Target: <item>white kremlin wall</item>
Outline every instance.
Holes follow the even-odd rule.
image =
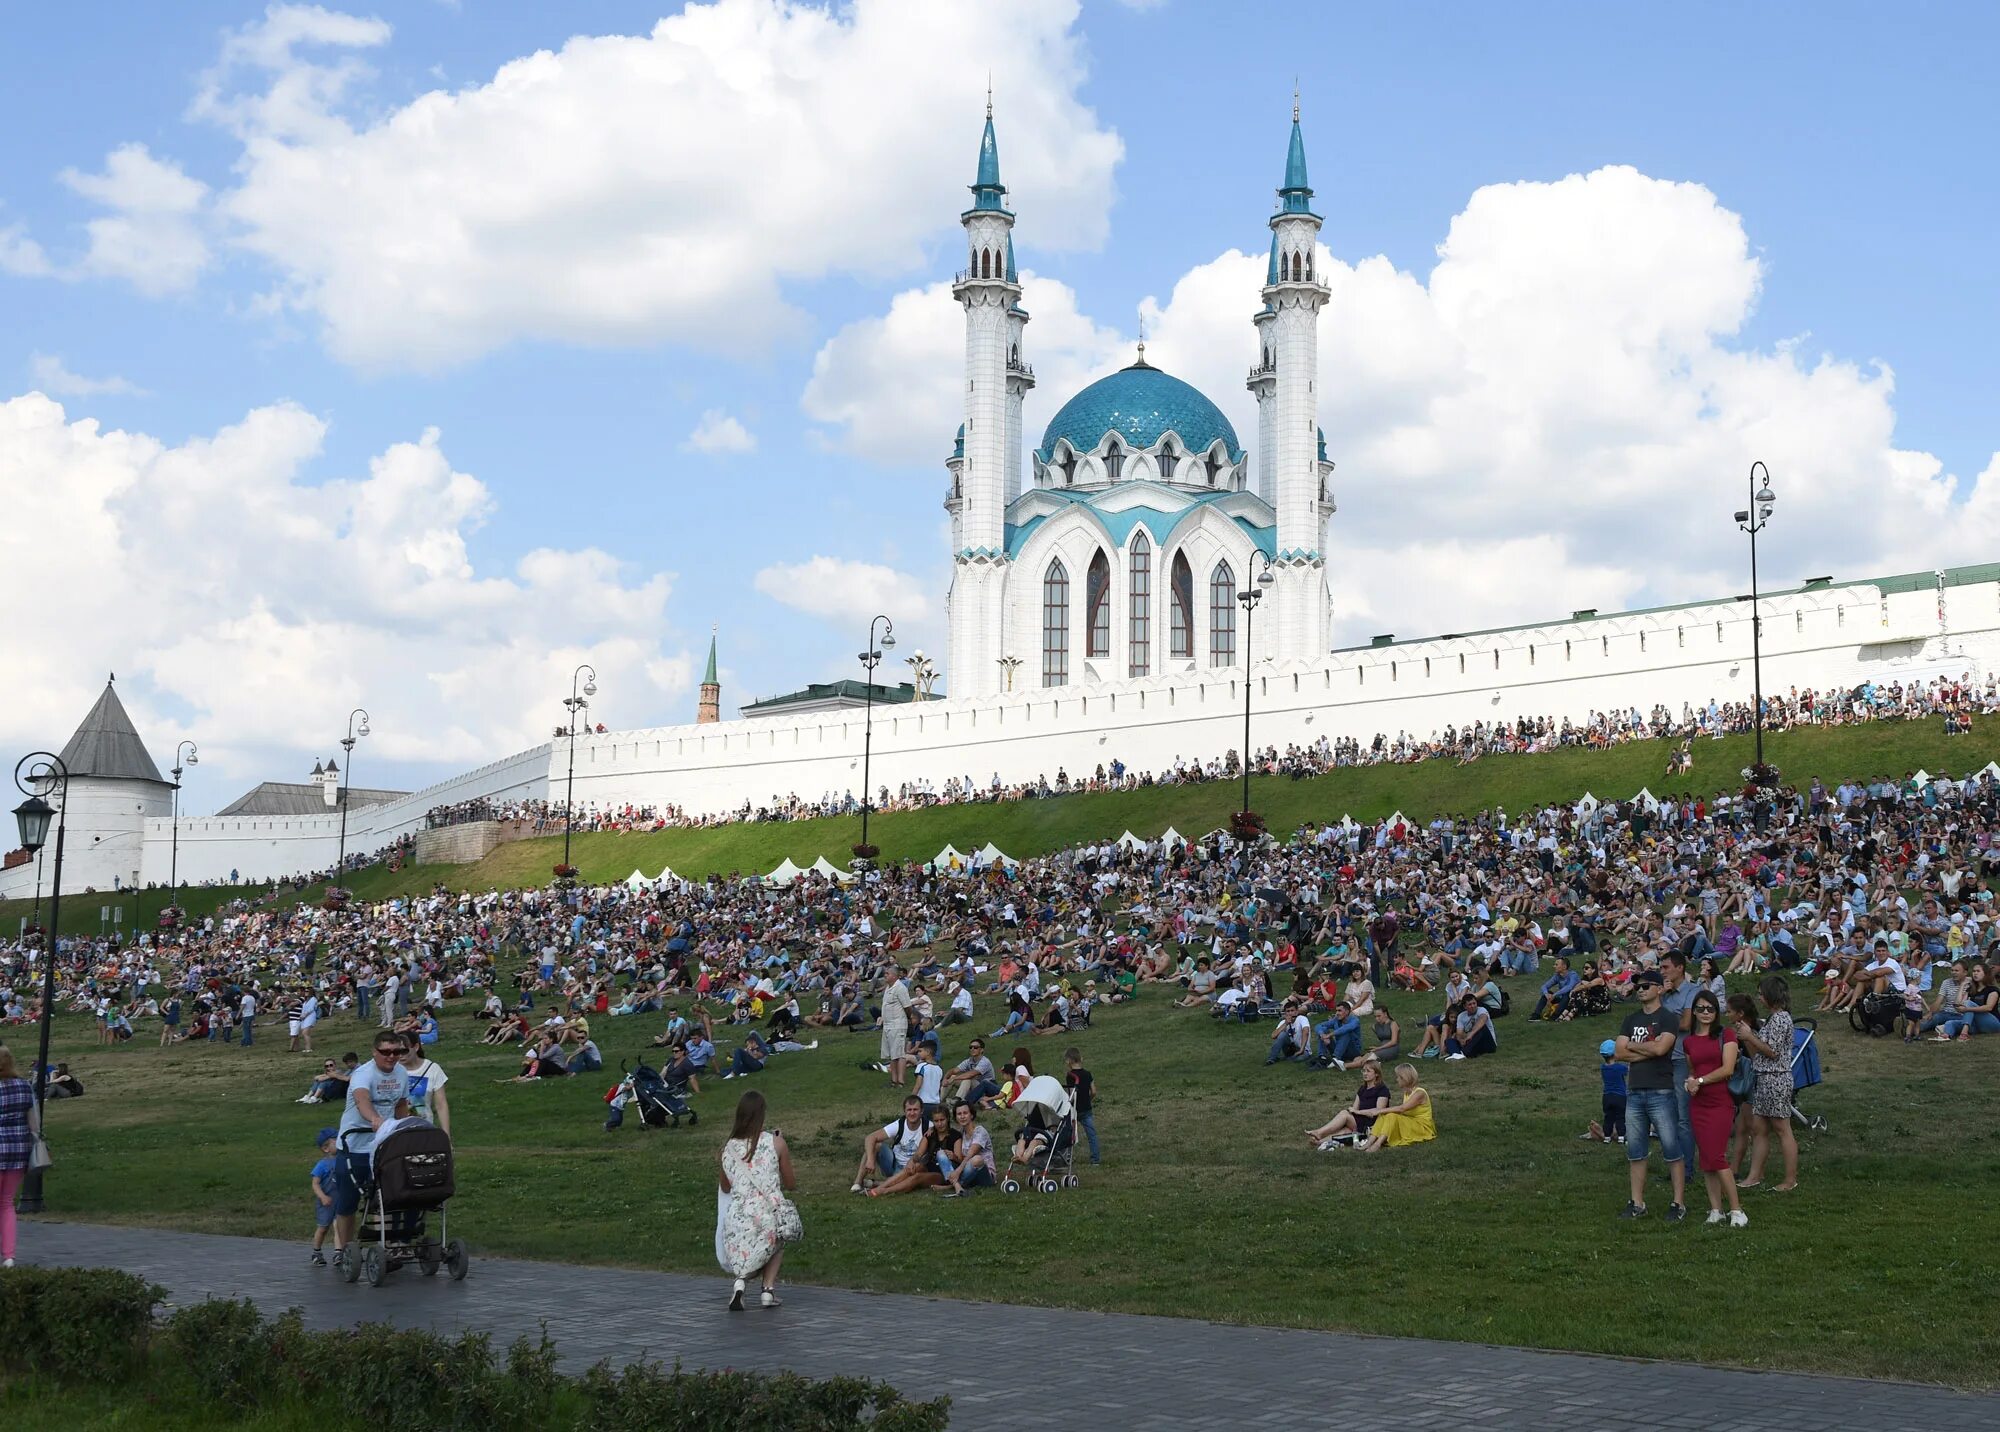
[[[1425,738],[1450,725],[1532,716],[1583,719],[1598,711],[1748,699],[1752,690],[1748,601],[1733,600],[1338,651],[1312,666],[1257,666],[1252,694],[1253,747],[1405,732]],[[1014,783],[1065,770],[1076,778],[1117,757],[1135,772],[1167,769],[1177,757],[1208,759],[1241,747],[1244,695],[1240,672],[1221,671],[876,708],[872,776],[877,787],[957,776]],[[1933,574],[1791,590],[1764,598],[1764,681],[1767,692],[1985,674],[2000,668],[2000,564],[1952,571],[1941,595]],[[673,804],[693,813],[726,811],[792,794],[810,799],[861,789],[863,722],[859,709],[579,736],[576,746],[575,796],[580,804]],[[182,818],[178,867],[185,882],[279,877],[332,866],[338,842],[338,812],[300,816]],[[163,788],[104,790],[81,780],[73,792],[65,888],[130,884],[136,846],[143,885],[168,881],[171,834]],[[430,808],[485,796],[498,800],[561,797],[567,745],[547,743],[382,805],[350,811],[347,849],[366,853],[422,828]],[[26,897],[34,888],[33,864],[0,873],[0,898]]]
[[[1426,737],[1447,726],[1526,716],[1586,718],[1593,712],[1698,702],[1748,699],[1752,689],[1749,602],[1729,601],[1335,652],[1321,665],[1256,669],[1252,694],[1253,747],[1404,732]],[[874,723],[872,780],[877,789],[917,779],[1018,782],[1065,769],[1074,778],[1118,757],[1133,771],[1161,770],[1180,757],[1206,759],[1241,747],[1244,696],[1241,672],[1224,671],[877,708]],[[1767,692],[1986,673],[2000,661],[2000,569],[1981,569],[1979,579],[1946,588],[1946,621],[1931,577],[1809,588],[1764,598],[1763,671]],[[718,811],[789,794],[810,798],[861,788],[863,720],[859,710],[610,733],[577,743],[577,801],[676,804],[691,812]]]

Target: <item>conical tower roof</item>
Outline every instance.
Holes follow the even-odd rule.
[[[166,785],[117,694],[114,682],[108,679],[105,689],[60,754],[71,776],[139,780]]]

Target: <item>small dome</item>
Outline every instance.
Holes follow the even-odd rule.
[[[1189,451],[1202,452],[1220,438],[1233,461],[1242,455],[1235,431],[1223,413],[1193,386],[1141,361],[1086,386],[1063,405],[1048,425],[1037,457],[1051,461],[1058,441],[1066,440],[1078,452],[1093,451],[1113,431],[1129,449],[1152,449],[1166,432],[1175,432]]]
[[[965,426],[962,422],[957,429],[953,447],[952,457],[956,459],[962,459],[964,455]]]

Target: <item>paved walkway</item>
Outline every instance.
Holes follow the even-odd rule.
[[[861,1375],[887,1380],[912,1397],[952,1396],[954,1430],[1089,1427],[1145,1432],[1324,1425],[1336,1417],[1377,1428],[1697,1429],[1701,1432],[1783,1432],[1787,1429],[1949,1432],[2000,1427],[2000,1399],[1904,1385],[1430,1342],[791,1287],[782,1309],[729,1315],[722,1279],[480,1258],[463,1284],[399,1269],[380,1290],[308,1267],[300,1245],[272,1241],[36,1221],[23,1223],[22,1262],[120,1266],[166,1286],[175,1302],[246,1294],[271,1312],[298,1305],[310,1327],[338,1327],[364,1320],[490,1331],[501,1348],[543,1319],[571,1371],[606,1357],[620,1365],[642,1356],[706,1367],[787,1367],[812,1376]],[[1360,1358],[1369,1360],[1370,1393],[1353,1391]]]

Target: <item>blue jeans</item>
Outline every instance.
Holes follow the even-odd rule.
[[[369,986],[356,986],[356,1005],[358,1018],[365,1020],[370,1016],[372,1004],[373,988]]]
[[[1266,1065],[1274,1064],[1283,1060],[1303,1057],[1306,1051],[1294,1048],[1288,1024],[1273,1041],[1265,1061]]]
[[[982,1101],[996,1096],[1000,1091],[1000,1087],[994,1080],[982,1079],[970,1087],[963,1096],[964,1100],[976,1106]]]
[[[1094,1112],[1079,1114],[1080,1126],[1086,1137],[1092,1164],[1099,1162],[1099,1142],[1094,1123]]]
[[[253,1044],[254,1018],[241,1020],[241,1028],[242,1034],[241,1043],[243,1047],[249,1047]]]
[[[1962,1014],[1954,1017],[1939,1026],[1941,1032],[1955,1039],[1961,1032],[1979,1033],[2000,1033],[2000,1016],[1984,1013]]]
[[[891,1177],[898,1171],[893,1158],[893,1144],[885,1143],[877,1146],[875,1153],[875,1164],[878,1172],[885,1178]]]
[[[1672,1089],[1628,1090],[1626,1105],[1627,1158],[1635,1162],[1646,1161],[1650,1152],[1650,1134],[1657,1133],[1664,1161],[1670,1164],[1684,1160]]]

